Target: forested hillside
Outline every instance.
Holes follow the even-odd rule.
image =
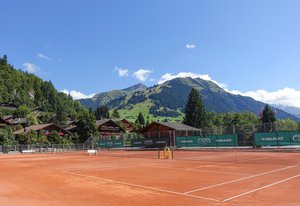
[[[69,115],[76,117],[84,109],[79,103],[75,101],[69,96],[61,92],[58,92],[50,81],[44,81],[40,78],[34,75],[20,70],[16,70],[13,66],[8,63],[7,57],[5,54],[0,60],[0,103],[8,103],[16,105],[18,107],[24,105],[30,108],[40,107],[47,112],[55,113],[62,117]],[[6,112],[4,111],[0,111],[1,113]]]

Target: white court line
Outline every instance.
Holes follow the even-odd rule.
[[[224,174],[233,175],[231,174],[238,175],[244,175],[242,176],[248,175],[252,175],[250,174],[237,173],[229,172],[214,171],[208,170],[204,170],[198,169],[200,170],[196,169],[198,170],[190,170],[188,171],[203,172],[207,172],[220,174]],[[156,166],[155,163],[152,167],[152,165],[141,165],[141,166],[154,168],[158,168],[167,169],[174,170],[187,171],[186,169],[180,168],[169,167],[163,166]]]
[[[70,172],[65,172],[65,173],[76,176],[79,176],[92,179],[109,182],[120,184],[128,186],[134,187],[151,190],[161,192],[172,194],[174,194],[182,196],[191,197],[199,199],[207,200],[216,202],[220,202],[221,201],[216,199],[204,197],[193,195],[177,192],[169,190],[161,189],[153,187],[151,187],[135,184],[119,181],[109,179],[101,178],[93,176],[86,175]]]
[[[262,173],[257,174],[242,178],[230,181],[217,184],[201,188],[185,192],[184,194],[189,194],[195,192],[204,190],[220,186],[236,182],[241,181],[252,178],[265,175],[268,174],[280,171],[296,167],[299,165],[292,165],[294,166],[290,166],[274,170]]]
[[[221,202],[227,202],[229,201],[245,195],[261,190],[275,185],[288,181],[292,179],[294,179],[298,177],[300,177],[300,174],[294,176],[278,181],[273,183],[259,188],[243,193],[232,197],[226,199]]]
[[[208,156],[204,157],[206,156],[200,157],[202,156],[193,157],[179,158],[183,160],[188,159],[186,160],[193,159],[191,160],[195,159],[200,160],[205,160],[214,159],[218,157],[222,157],[233,156],[234,158],[233,154],[229,154],[225,155],[223,154],[219,154],[221,155],[214,155]]]
[[[110,170],[117,169],[126,168],[138,166],[138,167],[141,166],[145,166],[153,164],[157,164],[155,163],[148,163],[146,164],[137,163],[133,164],[130,164],[117,166],[113,167],[114,166],[109,166],[98,168],[85,169],[81,170],[73,170],[63,171],[66,172],[88,172],[99,171]]]
[[[206,172],[213,173],[221,174],[236,175],[241,175],[243,176],[248,175],[252,175],[250,174],[241,173],[229,172],[216,171],[206,170],[201,169],[197,170],[189,170],[192,171]]]
[[[203,165],[195,167],[190,168],[186,168],[187,171],[192,170],[194,170],[200,168],[213,167],[221,165],[232,164],[234,163],[219,163],[217,164]]]
[[[212,167],[222,165],[227,165],[241,163],[252,161],[256,160],[260,160],[270,158],[268,157],[262,157],[264,158],[259,158],[244,160],[243,161],[231,162],[221,163],[209,165],[204,165],[191,168],[187,168],[186,170],[194,170],[200,168]]]
[[[268,159],[271,157],[261,157],[259,158],[249,159],[241,161],[237,161],[236,163],[242,163],[256,160]]]

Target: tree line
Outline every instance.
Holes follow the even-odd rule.
[[[193,127],[199,128],[214,127],[224,126],[241,125],[260,124],[258,123],[267,124],[271,124],[275,122],[278,122],[280,126],[279,130],[283,131],[287,130],[292,131],[300,130],[300,122],[298,123],[290,119],[281,120],[276,118],[275,112],[267,103],[264,107],[262,111],[260,111],[258,117],[256,114],[249,112],[240,113],[236,112],[223,113],[219,114],[215,112],[208,112],[206,111],[201,97],[199,93],[196,89],[192,89],[189,94],[187,102],[184,111],[185,115],[183,123]]]

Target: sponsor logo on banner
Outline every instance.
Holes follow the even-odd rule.
[[[193,140],[181,140],[181,143],[193,143]]]
[[[300,142],[300,134],[297,134],[292,137],[293,141],[298,142]]]
[[[107,142],[107,146],[111,147],[112,146],[115,144],[112,142]]]
[[[152,145],[153,143],[153,141],[151,140],[145,140],[144,143],[146,145]]]
[[[141,141],[134,141],[134,144],[137,145],[142,145],[143,142]]]
[[[261,139],[263,140],[261,141],[281,141],[285,139],[282,137],[266,137]]]
[[[217,139],[216,142],[220,142],[223,143],[228,142],[232,142],[232,139]]]
[[[200,144],[207,144],[211,143],[211,140],[208,138],[200,138],[196,141]]]

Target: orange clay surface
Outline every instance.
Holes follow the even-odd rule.
[[[83,205],[87,206],[94,205],[120,205],[124,206],[171,205],[206,205],[231,206],[231,205],[294,206],[300,206],[300,153],[242,152],[233,153],[227,152],[199,152],[181,151],[175,152],[173,160],[146,158],[111,157],[100,151],[97,156],[90,156],[83,152],[48,154],[32,154],[0,155],[0,205],[6,206],[47,205]]]

